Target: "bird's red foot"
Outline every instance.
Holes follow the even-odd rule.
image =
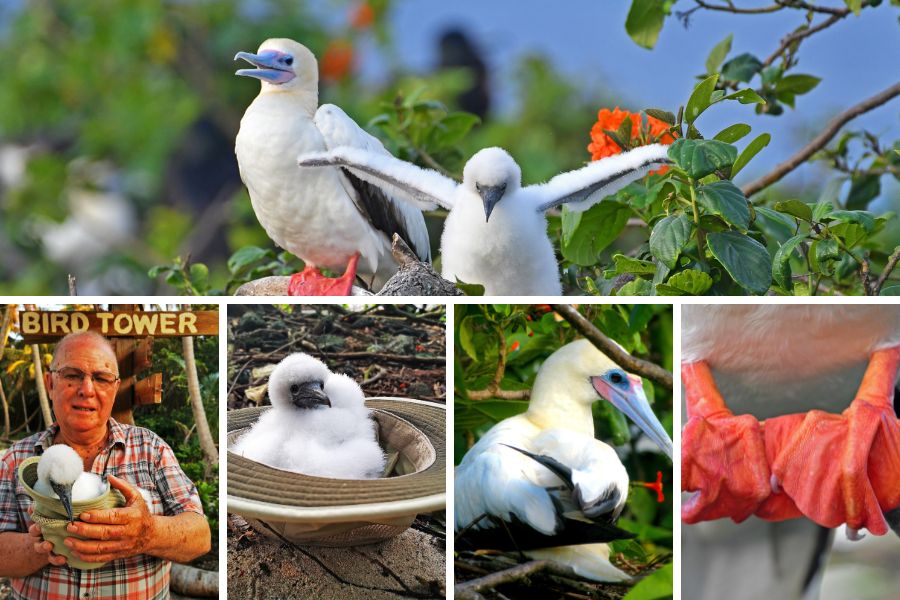
[[[356,270],[360,255],[356,253],[351,258],[343,275],[337,278],[330,278],[323,276],[319,269],[308,265],[302,272],[292,275],[288,288],[288,295],[293,296],[346,296],[351,295],[352,285],[356,275]]]
[[[730,517],[737,523],[752,515],[772,492],[770,485],[770,472],[765,451],[762,428],[757,420],[749,415],[735,416],[727,407],[713,379],[709,366],[704,362],[682,364],[682,380],[685,386],[688,421],[682,432],[682,489],[696,494],[682,504],[682,520],[687,523]]]
[[[883,513],[900,506],[900,421],[895,416],[892,405],[893,387],[900,357],[900,348],[891,348],[874,352],[856,397],[848,408],[839,416],[815,410],[805,414],[787,415],[767,420],[765,426],[766,445],[769,449],[772,473],[802,513],[822,526],[835,527],[845,522],[850,529],[858,530],[864,527],[876,535],[884,535],[888,529]]]

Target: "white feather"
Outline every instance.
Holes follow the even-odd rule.
[[[59,498],[50,483],[72,486],[71,497],[72,501],[90,500],[103,495],[109,490],[108,485],[98,474],[83,472],[83,461],[74,449],[64,444],[56,444],[44,451],[38,463],[38,478],[34,488],[39,493],[54,498]]]

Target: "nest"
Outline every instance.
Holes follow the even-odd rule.
[[[43,495],[32,489],[38,480],[37,468],[40,457],[31,457],[22,462],[18,470],[19,478],[27,494],[34,500],[34,512],[30,519],[41,528],[43,538],[54,544],[53,553],[65,556],[70,567],[86,570],[98,569],[107,563],[86,562],[74,557],[69,548],[62,542],[67,538],[88,539],[79,535],[67,533],[68,516],[60,499]],[[118,490],[110,488],[106,494],[90,500],[72,502],[73,515],[77,518],[82,512],[90,510],[119,508],[125,505],[125,499]]]
[[[400,534],[410,526],[418,513],[444,509],[446,480],[445,407],[429,402],[398,398],[371,398],[366,401],[378,425],[379,441],[389,458],[389,471],[386,477],[372,480],[353,480],[318,477],[277,469],[228,452],[228,511],[242,516],[259,532],[299,544],[331,546],[349,546],[376,543]],[[229,446],[270,407],[237,409],[228,413],[228,440]]]

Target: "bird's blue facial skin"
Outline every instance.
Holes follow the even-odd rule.
[[[295,78],[293,67],[295,59],[292,55],[275,50],[266,50],[258,54],[240,52],[235,55],[235,60],[242,59],[259,68],[252,69],[241,69],[236,71],[235,75],[253,77],[274,84],[283,84]]]

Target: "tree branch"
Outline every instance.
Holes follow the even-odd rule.
[[[497,398],[509,400],[520,400],[530,398],[530,390],[504,390],[499,387],[505,373],[505,367],[507,358],[506,347],[506,341],[502,331],[498,332],[498,364],[493,379],[484,390],[467,391],[467,397],[471,400],[485,400],[491,398]]]
[[[878,296],[884,284],[900,260],[900,246],[898,246],[890,256],[883,271],[875,283],[872,289],[872,296]]]
[[[475,600],[484,598],[479,592],[486,589],[523,579],[539,571],[546,571],[568,577],[576,576],[571,568],[549,560],[535,560],[525,563],[516,565],[516,566],[456,585],[454,591],[454,597],[461,599]]]
[[[884,104],[900,94],[900,81],[879,93],[851,107],[838,115],[829,122],[823,131],[790,158],[777,166],[771,172],[743,187],[742,191],[748,198],[776,182],[805,162],[810,157],[816,152],[826,146],[845,124],[856,117]]]
[[[792,43],[800,41],[814,34],[827,28],[846,17],[850,13],[849,9],[842,14],[834,14],[817,25],[796,31],[789,34],[781,40],[779,48],[763,61],[763,67],[769,67],[777,58],[783,54]]]
[[[634,373],[658,383],[671,391],[673,387],[672,373],[651,362],[634,357],[623,350],[576,310],[573,306],[564,304],[550,306],[593,344],[616,363],[627,371]]]
[[[762,14],[776,12],[788,7],[776,1],[775,5],[753,8],[740,8],[735,6],[730,3],[724,5],[712,4],[708,3],[703,0],[694,0],[699,7],[709,10],[727,12],[734,14]]]

